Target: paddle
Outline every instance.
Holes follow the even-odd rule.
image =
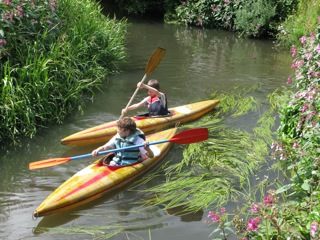
[[[187,144],[199,142],[208,139],[208,128],[193,128],[195,129],[186,130],[179,133],[175,135],[169,139],[160,140],[148,143],[150,145],[161,144],[161,143],[170,142],[180,144]],[[50,167],[66,163],[72,160],[76,160],[89,157],[93,157],[91,153],[86,154],[70,157],[55,158],[33,162],[29,163],[29,169],[31,170],[43,168]],[[125,150],[138,148],[144,146],[144,144],[137,145],[116,149],[112,149],[104,151],[98,152],[98,155],[103,155],[112,152],[124,151]]]
[[[153,53],[149,59],[145,69],[145,73],[140,83],[142,83],[146,80],[147,76],[151,74],[160,62],[163,57],[164,57],[165,53],[166,50],[162,48],[158,47]],[[128,107],[129,107],[133,100],[139,89],[140,88],[136,88],[136,89],[129,101],[125,108],[126,111]],[[124,116],[123,115],[122,113],[119,119],[120,119]]]

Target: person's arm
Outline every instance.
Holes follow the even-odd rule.
[[[147,98],[144,99],[138,103],[134,104],[130,106],[126,109],[124,109],[126,108],[122,109],[122,115],[126,114],[128,111],[134,110],[141,107],[145,105],[145,103],[147,100]]]
[[[149,144],[148,142],[145,142],[144,149],[146,150],[146,154],[148,158],[153,158],[154,156],[154,154],[152,150],[150,149]]]
[[[92,151],[92,156],[94,156],[94,157],[98,155],[98,152],[106,150],[113,149],[115,148],[114,144],[114,140],[115,136],[114,137],[110,139],[107,143],[97,148]]]
[[[149,144],[148,142],[145,142],[145,140],[139,137],[135,142],[134,144],[136,145],[140,145],[144,144],[143,145],[142,147],[139,147],[141,157],[143,158],[141,159],[152,158],[154,157],[154,154],[152,150],[150,149]]]
[[[139,82],[137,85],[137,87],[141,88],[145,88],[145,89],[153,91],[158,97],[162,94],[161,92],[154,88],[143,83]]]

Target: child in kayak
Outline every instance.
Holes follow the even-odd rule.
[[[149,147],[147,142],[145,142],[145,135],[140,129],[136,128],[136,123],[129,117],[125,117],[117,121],[117,134],[113,137],[105,144],[92,151],[92,156],[97,156],[99,151],[103,151],[106,150],[126,147],[135,145],[144,144],[144,146],[139,148],[121,151],[117,152],[110,162],[111,163],[101,162],[105,165],[114,166],[120,166],[131,165],[137,162],[145,159],[155,157],[152,151]]]
[[[127,111],[134,110],[143,106],[146,106],[148,109],[148,113],[143,115],[144,116],[158,116],[167,115],[171,113],[168,111],[166,95],[160,91],[160,86],[159,82],[155,79],[150,79],[152,80],[149,80],[147,85],[139,82],[137,85],[137,88],[143,88],[147,90],[148,92],[148,96],[138,103],[134,104],[130,106],[126,109],[122,109],[122,115],[126,115]]]

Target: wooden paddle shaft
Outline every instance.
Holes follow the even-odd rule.
[[[128,108],[131,104],[139,89],[140,88],[136,88],[136,89],[129,101],[125,108],[125,110],[126,112]],[[145,74],[143,78],[140,82],[141,83],[142,83],[146,80],[147,76],[147,74]],[[123,118],[123,114],[122,113],[119,119]]]

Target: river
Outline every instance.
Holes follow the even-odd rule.
[[[210,98],[211,92],[232,91],[236,88],[247,89],[257,84],[261,86],[251,93],[260,101],[266,103],[266,95],[275,89],[285,84],[290,71],[291,60],[288,51],[275,51],[272,41],[266,40],[241,39],[232,33],[214,30],[207,30],[168,25],[151,21],[129,21],[127,42],[128,61],[121,65],[121,72],[111,77],[96,96],[94,102],[87,105],[82,114],[76,112],[61,126],[51,126],[44,130],[32,140],[24,140],[22,147],[14,149],[10,148],[2,151],[0,156],[0,239],[14,240],[19,239],[69,239],[102,239],[117,229],[125,229],[121,233],[117,234],[111,239],[144,239],[161,240],[165,239],[182,240],[207,239],[212,230],[206,223],[206,212],[180,217],[171,212],[164,211],[160,206],[145,206],[140,202],[149,197],[144,192],[132,191],[130,186],[74,211],[42,218],[32,219],[32,213],[45,197],[72,175],[93,161],[89,159],[71,162],[67,164],[30,172],[27,167],[29,162],[55,157],[76,155],[90,152],[92,148],[69,148],[60,144],[59,140],[69,134],[119,117],[121,109],[125,106],[135,89],[137,82],[142,79],[148,58],[157,47],[166,48],[166,55],[150,77],[160,80],[161,88],[168,96],[169,106],[176,106]],[[182,158],[180,147],[174,147],[164,161],[178,160]],[[251,113],[233,126],[241,128],[246,127],[256,115]],[[142,190],[152,186],[165,179],[161,178],[137,188]],[[135,100],[146,96],[146,92],[140,91]]]

